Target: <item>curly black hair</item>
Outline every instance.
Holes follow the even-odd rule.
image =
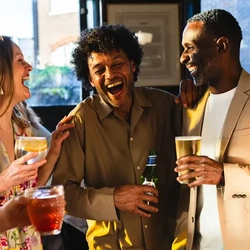
[[[242,39],[242,32],[241,27],[240,27],[238,22],[233,15],[225,10],[221,9],[213,9],[206,11],[196,14],[192,17],[187,20],[187,23],[194,22],[198,22],[200,21],[204,23],[204,31],[210,32],[210,33],[215,35],[218,38],[222,36],[224,36],[228,38],[232,43],[237,51],[240,47],[240,43]]]
[[[118,24],[109,25],[105,24],[100,27],[93,28],[84,30],[78,40],[75,44],[76,46],[72,53],[72,58],[71,62],[74,66],[74,69],[77,79],[82,82],[83,86],[87,91],[93,89],[89,82],[89,77],[88,58],[92,52],[103,53],[108,53],[115,49],[123,51],[127,55],[128,59],[133,61],[135,63],[136,69],[134,73],[134,81],[137,81],[140,70],[140,66],[143,54],[142,45],[139,44],[137,36],[135,36],[135,33],[126,28],[124,25]]]

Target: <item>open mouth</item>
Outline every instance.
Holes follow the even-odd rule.
[[[30,79],[29,76],[25,76],[27,77],[23,77],[22,79],[22,83],[25,87],[26,86],[24,82],[29,80]]]
[[[195,75],[196,71],[197,73],[198,67],[196,66],[189,66],[188,69],[191,76]]]
[[[118,82],[111,83],[106,86],[109,93],[113,94],[111,95],[115,95],[119,93],[120,93],[124,85],[124,83],[120,81],[116,81]]]

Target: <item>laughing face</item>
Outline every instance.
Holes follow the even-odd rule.
[[[198,86],[209,83],[210,84],[218,78],[221,70],[220,65],[216,43],[217,39],[207,32],[203,30],[203,22],[192,22],[188,23],[183,32],[182,41],[182,45],[184,50],[179,61],[186,66],[194,80],[194,83]]]
[[[135,65],[133,61],[129,61],[125,53],[121,51],[114,50],[109,53],[100,53],[92,52],[88,60],[90,79],[89,79],[91,84],[102,98],[105,102],[109,103],[112,107],[117,108],[123,110],[129,110],[132,102],[132,92],[134,85],[134,80],[133,73],[135,70]]]
[[[31,95],[28,87],[24,85],[24,81],[29,80],[29,74],[32,69],[32,66],[25,61],[24,58],[23,54],[20,48],[14,42],[13,45],[13,63],[12,65],[13,73],[14,89],[13,102],[17,103],[25,100],[29,98],[30,98]]]

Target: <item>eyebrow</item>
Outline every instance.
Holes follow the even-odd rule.
[[[14,55],[14,57],[20,56],[24,57],[23,54],[19,52],[15,52]]]
[[[125,59],[120,55],[116,55],[111,58],[112,60],[121,59]],[[93,69],[97,68],[103,65],[101,64],[103,63],[99,63],[95,64],[92,68]],[[92,57],[90,56],[88,57],[92,59]]]

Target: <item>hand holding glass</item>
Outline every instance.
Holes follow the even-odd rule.
[[[58,185],[54,186],[41,186],[36,188],[32,188],[26,189],[24,195],[32,200],[27,206],[27,210],[32,224],[41,235],[55,235],[60,233],[61,231],[65,208],[64,189],[62,185]]]
[[[31,152],[37,152],[38,154],[38,156],[27,161],[27,164],[31,164],[37,161],[41,160],[45,158],[47,154],[47,142],[46,137],[31,137],[19,136],[21,137],[17,137],[15,144],[15,153],[17,158],[19,158]],[[34,186],[31,184],[34,182],[34,184],[37,182],[31,180],[29,185],[30,187]]]
[[[183,156],[188,155],[200,155],[201,143],[201,136],[177,136],[179,137],[175,137],[176,153],[177,159],[178,159]],[[183,184],[188,184],[195,180],[195,178],[180,182]],[[186,170],[179,172],[179,176],[182,175],[189,173],[189,172],[193,170]]]

